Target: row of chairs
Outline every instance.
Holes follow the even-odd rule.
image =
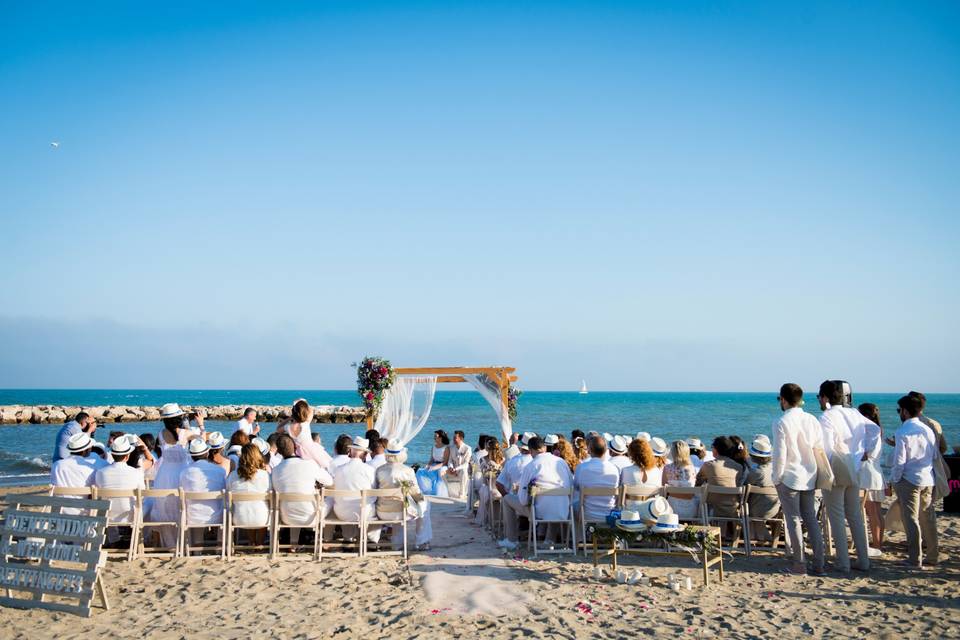
[[[291,552],[299,547],[296,540],[280,545],[280,532],[284,529],[310,530],[314,535],[312,557],[319,562],[323,555],[322,533],[327,526],[356,527],[358,531],[356,551],[351,553],[338,552],[330,555],[347,555],[361,557],[368,555],[401,555],[406,560],[408,555],[407,532],[408,519],[403,511],[396,519],[380,519],[368,517],[369,508],[362,508],[356,520],[337,519],[326,506],[328,499],[356,499],[362,506],[375,499],[397,500],[402,504],[405,498],[403,489],[340,490],[323,488],[312,493],[251,493],[224,491],[210,492],[188,492],[181,489],[155,489],[117,490],[94,487],[76,488],[53,487],[51,495],[82,498],[132,500],[131,516],[120,520],[108,520],[107,527],[130,527],[132,540],[125,553],[128,561],[144,556],[197,557],[193,553],[217,549],[221,559],[232,558],[237,550],[266,552],[273,558],[284,552]],[[400,527],[403,533],[401,550],[378,550],[370,552],[367,540],[370,528],[384,525]],[[177,520],[169,521],[146,521],[144,505],[148,499],[164,499],[177,496],[179,507]],[[269,512],[268,523],[261,526],[246,526],[236,523],[233,513],[235,505],[244,503],[263,503]],[[211,523],[190,523],[187,518],[188,508],[192,502],[219,500],[223,506],[220,519]],[[310,522],[299,525],[284,523],[281,517],[281,507],[286,503],[299,503],[313,502],[315,516]],[[172,547],[150,545],[144,529],[156,527],[174,527],[177,531],[176,545]],[[237,545],[236,534],[242,530],[261,531],[266,529],[269,534],[270,545]],[[191,544],[191,531],[213,529],[218,531],[218,547]]]

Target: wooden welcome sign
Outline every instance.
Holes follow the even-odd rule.
[[[22,608],[41,608],[74,613],[88,617],[95,589],[106,610],[109,606],[99,572],[109,501],[29,495],[10,495],[0,531],[0,587],[6,590],[5,597],[0,597],[0,605]]]

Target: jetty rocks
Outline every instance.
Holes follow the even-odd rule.
[[[100,423],[144,422],[159,421],[160,417],[159,407],[149,406],[97,406],[93,407],[42,405],[31,406],[23,405],[0,405],[0,424],[62,424],[83,410]],[[258,411],[258,422],[267,423],[291,417],[290,405],[278,406],[246,405],[220,405],[216,406],[181,406],[184,411],[201,413],[205,420],[222,421],[239,420],[245,408],[252,407]],[[343,424],[364,422],[367,414],[364,407],[320,405],[314,407],[315,414],[314,422]]]

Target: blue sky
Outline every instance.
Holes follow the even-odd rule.
[[[957,337],[960,218],[960,5],[953,3],[637,3],[571,2],[233,3],[193,6],[189,3],[4,3],[0,30],[0,229],[4,250],[0,281],[0,386],[116,387],[343,388],[352,386],[351,360],[378,353],[401,365],[514,364],[526,389],[573,389],[583,377],[600,390],[763,390],[791,379],[810,386],[826,377],[844,377],[866,390],[960,391],[960,341]]]

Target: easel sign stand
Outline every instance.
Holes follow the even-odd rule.
[[[73,613],[87,617],[91,615],[91,603],[96,593],[105,609],[110,609],[99,568],[106,557],[102,555],[109,501],[46,496],[10,496],[0,531],[0,587],[5,588],[5,595],[0,598],[0,605],[19,608],[39,608]]]

